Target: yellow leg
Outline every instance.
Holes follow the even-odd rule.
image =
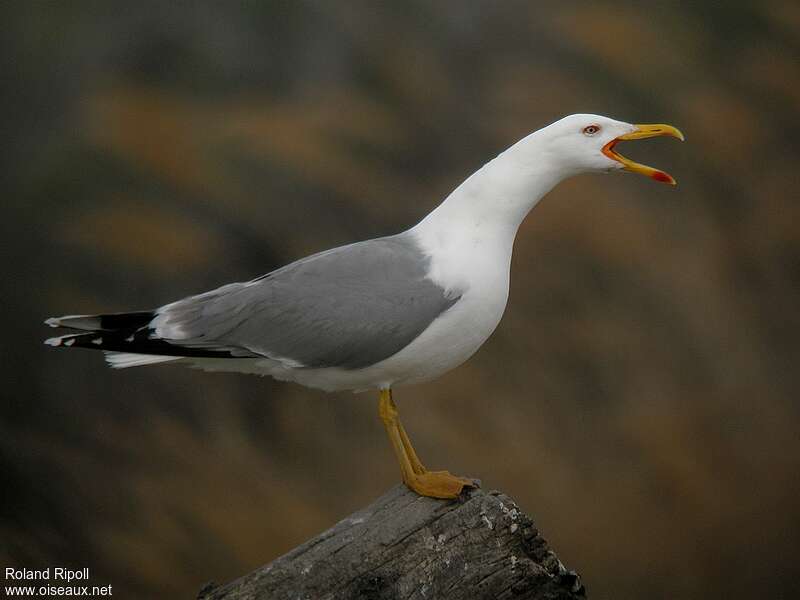
[[[393,401],[390,389],[381,390],[380,396],[379,413],[391,442],[400,465],[403,481],[408,487],[420,495],[438,498],[456,498],[465,486],[474,487],[475,483],[471,480],[455,476],[446,471],[428,471],[421,463],[404,429],[399,421],[397,407]]]
[[[417,455],[415,450],[413,447],[403,426],[398,419],[397,424],[398,429],[402,443],[414,473],[419,474],[427,473],[427,470],[421,462]],[[395,415],[397,411],[395,407]],[[390,393],[390,399],[391,397],[391,391]]]

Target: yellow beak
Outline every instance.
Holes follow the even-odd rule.
[[[684,136],[677,128],[664,124],[638,124],[633,132],[618,137],[606,144],[602,149],[603,154],[621,163],[627,171],[638,173],[649,177],[657,181],[672,185],[676,185],[675,179],[665,172],[633,161],[617,153],[613,148],[621,141],[642,139],[660,136],[668,136],[684,141]]]

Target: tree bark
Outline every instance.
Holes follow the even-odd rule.
[[[198,600],[291,599],[314,600],[445,599],[452,600],[504,599],[559,600],[585,598],[585,589],[576,573],[565,568],[539,533],[531,519],[507,496],[500,492],[469,488],[455,501],[438,500],[419,496],[399,484],[367,507],[346,518],[328,530],[252,573],[222,586],[208,585],[199,592]]]

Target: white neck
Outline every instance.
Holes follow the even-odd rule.
[[[539,132],[535,132],[509,148],[473,174],[449,195],[443,202],[411,230],[427,237],[437,237],[443,243],[442,235],[448,238],[466,235],[478,243],[488,237],[497,241],[502,238],[511,244],[523,219],[545,194],[561,181],[575,173],[563,167],[556,158],[538,143]],[[464,241],[452,239],[456,243]]]
[[[504,307],[507,298],[510,264],[514,240],[521,222],[538,201],[560,181],[576,172],[564,166],[553,153],[548,151],[546,140],[541,140],[541,130],[528,136],[479,169],[448,196],[443,203],[409,231],[417,240],[424,252],[432,258],[428,277],[448,290],[497,290],[497,297],[492,301],[499,307]],[[501,308],[496,314],[498,320],[502,312]]]

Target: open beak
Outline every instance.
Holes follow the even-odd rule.
[[[602,149],[603,154],[623,165],[625,170],[647,176],[657,181],[672,185],[676,185],[675,179],[667,173],[648,166],[637,163],[617,153],[614,148],[621,141],[642,139],[660,136],[668,136],[684,141],[684,136],[677,128],[664,124],[637,124],[633,132],[617,137],[606,144]]]

